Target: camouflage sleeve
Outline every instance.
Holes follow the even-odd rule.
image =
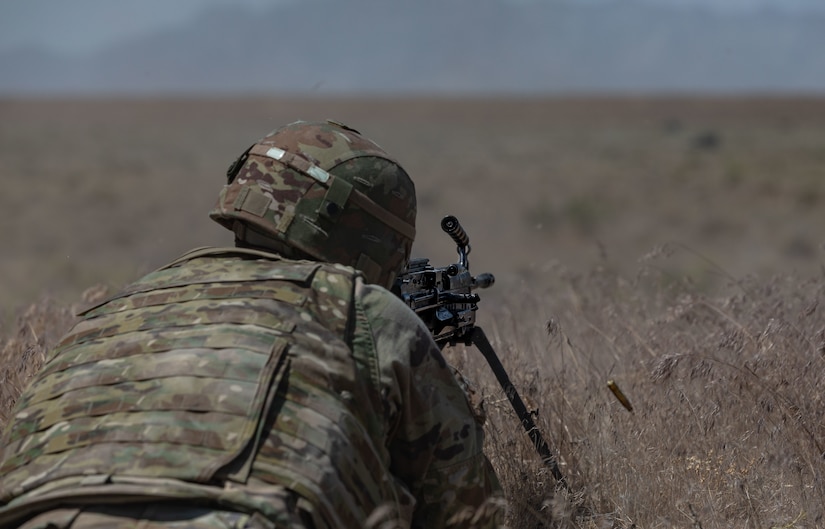
[[[388,426],[387,447],[390,453],[392,474],[405,484],[416,499],[412,527],[468,527],[487,528],[498,527],[502,522],[501,488],[492,467],[482,451],[483,437],[482,424],[471,411],[467,396],[454,377],[453,373],[427,329],[415,313],[385,289],[371,285],[358,284],[356,288],[356,342],[372,344],[377,362],[376,369]]]

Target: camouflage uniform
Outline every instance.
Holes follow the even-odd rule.
[[[415,189],[410,177],[379,146],[339,123],[294,123],[272,132],[245,151],[232,165],[211,218],[234,232],[238,248],[197,250],[134,283],[112,299],[89,310],[56,348],[19,402],[4,438],[5,451],[0,464],[0,527],[135,527],[163,527],[374,528],[466,526],[492,527],[500,515],[497,480],[481,450],[482,428],[435,343],[416,315],[386,289],[407,261],[415,233]]]
[[[290,260],[262,251],[230,248],[197,250],[134,283],[108,301],[85,312],[81,321],[62,339],[19,402],[3,439],[5,448],[0,466],[0,527],[57,528],[135,527],[135,520],[147,520],[141,527],[276,527],[280,528],[445,527],[451,518],[472,527],[492,527],[501,521],[496,477],[481,450],[482,428],[435,343],[414,313],[384,288],[365,283],[359,272],[343,265]]]

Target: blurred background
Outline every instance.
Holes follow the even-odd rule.
[[[457,214],[473,241],[472,269],[497,273],[497,293],[592,267],[611,267],[631,277],[650,265],[714,290],[748,275],[787,271],[822,274],[825,174],[825,3],[818,0],[425,0],[402,2],[371,0],[73,0],[6,0],[0,4],[0,215],[2,246],[0,297],[7,312],[46,293],[71,301],[86,287],[100,282],[116,286],[156,267],[195,245],[230,244],[231,236],[206,219],[230,161],[259,136],[294,119],[339,119],[358,129],[397,156],[417,182],[420,205],[416,254],[432,256],[437,265],[454,260],[454,247],[437,226],[443,214]]]

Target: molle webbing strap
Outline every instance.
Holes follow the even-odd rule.
[[[187,261],[197,258],[207,256],[212,256],[245,255],[258,257],[275,261],[280,259],[279,255],[258,250],[233,247],[224,248],[210,247],[200,247],[189,251],[173,261],[155,270],[156,272],[170,268]]]
[[[252,255],[272,260],[279,260],[281,256],[271,253],[258,250],[232,247],[232,248],[200,247],[193,249],[177,258],[177,259],[154,270],[152,273],[156,273],[178,265],[186,261],[205,256],[215,256],[233,254],[237,254]],[[110,302],[134,293],[124,290],[101,301],[83,306],[75,313],[75,316],[82,317],[86,314]]]
[[[308,176],[314,179],[332,191],[336,177],[299,155],[271,146],[259,144],[252,147],[248,153],[271,158],[290,168]],[[347,197],[351,202],[398,233],[411,240],[415,239],[415,228],[394,215],[376,203],[367,196],[356,189],[352,188]],[[331,202],[330,192],[328,192],[324,204]],[[335,192],[331,195],[340,197],[342,193]]]

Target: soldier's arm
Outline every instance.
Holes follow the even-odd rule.
[[[502,507],[500,486],[493,470],[482,451],[483,435],[482,425],[472,413],[467,397],[425,326],[409,308],[386,290],[362,284],[357,286],[356,297],[360,323],[369,327],[378,363],[377,369],[387,423],[387,436],[385,443],[390,453],[392,473],[406,485],[417,501],[413,519],[413,527],[494,527],[501,522]]]

